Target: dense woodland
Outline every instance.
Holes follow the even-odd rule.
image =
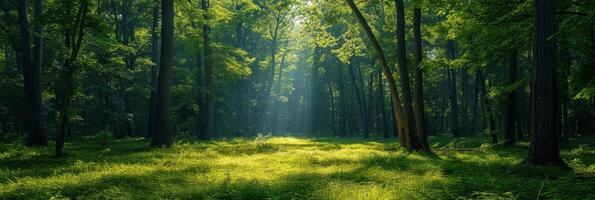
[[[17,152],[35,151],[44,155],[76,157],[76,145],[87,146],[88,141],[99,141],[104,146],[133,140],[152,147],[175,147],[186,141],[208,144],[231,138],[273,138],[290,136],[300,138],[334,138],[339,141],[356,137],[362,143],[379,140],[406,152],[432,155],[443,150],[433,139],[456,141],[467,138],[480,140],[487,145],[517,148],[522,155],[516,164],[554,165],[563,169],[576,168],[576,163],[561,156],[560,148],[591,148],[595,126],[595,1],[586,0],[209,0],[4,0],[0,2],[0,144],[6,152],[17,144]],[[595,198],[592,193],[578,193],[580,197]],[[592,159],[583,162],[591,171],[593,166]],[[16,159],[5,153],[0,159]],[[472,148],[460,148],[452,151],[466,151]],[[14,167],[1,168],[12,171]]]

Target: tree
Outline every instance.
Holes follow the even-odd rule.
[[[566,167],[567,165],[562,159],[559,153],[559,146],[561,126],[561,111],[557,87],[556,66],[555,16],[554,14],[555,10],[554,1],[548,0],[535,0],[533,3],[533,23],[534,27],[533,34],[533,61],[532,100],[532,128],[531,143],[528,157],[528,161],[533,164],[540,165],[556,165]]]
[[[70,53],[64,62],[64,73],[61,81],[62,83],[61,99],[59,109],[59,126],[56,139],[55,154],[57,156],[62,156],[63,154],[64,142],[66,134],[69,128],[70,118],[69,114],[68,114],[75,88],[74,83],[75,74],[77,70],[75,63],[78,57],[84,37],[89,5],[87,1],[81,1],[76,17],[71,30],[67,31],[65,38],[66,49]]]
[[[206,0],[201,0],[201,9],[203,10],[204,14],[203,13],[204,20],[202,28],[202,34],[204,53],[203,60],[205,72],[204,77],[204,83],[203,81],[204,88],[201,95],[205,100],[198,100],[203,102],[202,107],[200,107],[200,119],[201,127],[199,131],[199,138],[204,140],[208,140],[211,136],[213,127],[214,107],[214,94],[215,90],[213,88],[213,67],[210,59],[211,53],[211,49],[210,45],[209,36],[210,28],[208,22],[208,13],[209,2]]]
[[[417,136],[419,140],[419,145],[427,151],[429,151],[429,146],[427,142],[427,129],[425,119],[424,101],[423,88],[423,74],[421,68],[422,56],[423,58],[422,51],[421,24],[421,8],[418,7],[414,8],[413,19],[414,45],[415,61],[414,63],[415,67],[414,76],[415,80],[414,85],[415,107],[415,116],[416,130]]]
[[[151,68],[151,90],[149,106],[149,114],[148,127],[147,138],[150,138],[155,135],[156,122],[157,98],[157,84],[158,72],[157,65],[159,65],[159,36],[157,31],[159,24],[159,2],[156,0],[153,3],[152,13],[151,34],[151,60],[153,64]]]
[[[156,125],[155,134],[150,145],[159,147],[163,146],[170,147],[173,143],[173,137],[171,127],[170,111],[171,93],[171,80],[173,64],[173,60],[174,40],[173,36],[174,30],[174,4],[173,0],[161,0],[162,17],[161,38],[161,46],[160,65],[158,82],[157,101]]]
[[[514,87],[516,82],[517,70],[517,50],[511,50],[510,54],[509,73],[508,72],[509,79],[509,83],[512,88],[507,95],[506,116],[507,119],[506,122],[505,145],[514,145],[516,141],[515,133],[516,129],[516,107],[515,109],[517,103],[516,98],[516,87]]]
[[[47,141],[43,126],[43,112],[41,98],[41,83],[40,85],[42,45],[41,33],[42,29],[40,24],[38,22],[35,28],[35,37],[34,35],[35,44],[32,55],[31,43],[30,38],[29,22],[27,14],[27,0],[18,0],[18,10],[20,34],[20,58],[23,67],[22,71],[23,75],[25,94],[25,103],[24,124],[27,134],[26,146],[45,146]],[[42,0],[35,0],[34,13],[36,21],[40,21],[41,18]]]
[[[411,145],[410,135],[414,133],[414,132],[406,121],[403,114],[400,97],[399,98],[397,87],[395,81],[389,68],[383,51],[379,43],[367,22],[353,1],[354,0],[346,0],[352,11],[355,16],[364,30],[370,42],[379,61],[380,66],[385,78],[389,84],[389,88],[394,107],[393,111],[396,118],[396,126],[399,130],[399,139],[401,146],[402,146],[408,149],[414,150],[415,146]]]

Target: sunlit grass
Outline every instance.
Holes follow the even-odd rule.
[[[570,146],[563,151],[564,158],[574,167],[573,171],[564,171],[554,168],[538,168],[520,164],[526,154],[526,145],[510,148],[484,144],[488,140],[479,138],[461,139],[434,137],[429,140],[437,155],[428,155],[406,152],[398,149],[394,140],[366,140],[350,138],[311,138],[276,137],[272,138],[254,138],[222,139],[206,142],[185,141],[176,143],[172,149],[150,149],[147,140],[131,139],[112,141],[106,146],[100,145],[95,138],[79,139],[68,144],[66,149],[69,154],[63,158],[52,157],[50,148],[28,148],[15,144],[0,144],[0,199],[139,199],[169,198],[174,199],[458,199],[535,199],[543,183],[540,199],[594,199],[595,149],[587,144]],[[457,148],[471,149],[457,152]]]

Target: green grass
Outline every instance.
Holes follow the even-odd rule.
[[[575,169],[566,171],[551,167],[535,167],[520,164],[526,154],[527,144],[520,143],[516,148],[486,145],[487,139],[478,138],[464,139],[441,138],[432,137],[430,141],[437,155],[424,155],[402,151],[397,148],[394,140],[367,140],[348,138],[310,138],[278,137],[274,138],[220,139],[208,142],[185,141],[176,143],[171,149],[148,149],[149,141],[140,139],[115,140],[103,147],[96,138],[77,139],[66,144],[68,155],[62,159],[52,157],[50,148],[28,148],[15,144],[0,144],[0,199],[236,199],[476,199],[535,199],[540,192],[540,199],[595,199],[595,150],[591,139],[587,144],[567,146],[562,152],[564,159]],[[475,148],[470,151],[457,151],[452,148]]]

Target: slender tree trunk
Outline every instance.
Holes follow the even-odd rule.
[[[41,25],[36,25],[35,30],[36,34],[34,38],[35,42],[34,51],[32,55],[29,25],[29,22],[27,14],[27,0],[18,0],[18,9],[20,36],[20,45],[21,49],[20,54],[20,58],[24,82],[25,104],[24,125],[27,135],[26,146],[43,146],[47,145],[47,141],[43,127],[43,114],[41,98],[41,88],[40,84],[41,66],[42,41],[40,36],[41,32]],[[36,19],[40,19],[41,13],[41,0],[36,0],[34,12]]]
[[[280,117],[279,114],[279,98],[281,95],[281,87],[282,83],[283,71],[284,66],[287,53],[286,51],[282,56],[278,74],[277,79],[277,83],[275,87],[275,98],[271,100],[274,102],[272,105],[275,105],[271,108],[275,110],[274,111],[271,128],[271,134],[273,135],[277,134],[278,128],[278,121]],[[287,47],[288,43],[287,44],[286,42],[285,47]]]
[[[210,28],[206,21],[203,25],[203,31],[202,33],[204,49],[204,64],[205,68],[204,89],[204,95],[205,99],[204,108],[199,108],[202,110],[204,109],[203,115],[201,117],[202,124],[201,129],[199,133],[199,139],[204,140],[208,140],[213,135],[212,130],[213,126],[214,108],[214,100],[213,75],[213,70],[211,60],[210,58],[211,54],[210,42],[209,38]],[[201,0],[201,9],[203,10],[205,19],[208,19],[207,14],[209,3],[207,0]]]
[[[74,78],[76,70],[74,63],[77,60],[81,45],[83,40],[85,24],[88,11],[88,2],[83,2],[80,6],[77,16],[77,18],[71,33],[77,33],[75,34],[67,34],[65,41],[67,47],[70,51],[70,56],[64,61],[64,68],[66,71],[63,80],[61,81],[64,85],[62,88],[64,89],[61,100],[61,103],[59,107],[59,121],[58,134],[56,138],[56,142],[55,155],[59,157],[63,155],[64,141],[70,122],[68,112],[74,91]]]
[[[414,74],[415,80],[414,85],[415,107],[415,113],[416,132],[420,147],[424,151],[430,151],[430,149],[427,140],[427,129],[426,125],[424,105],[423,84],[423,76],[420,64],[421,64],[423,55],[422,54],[421,24],[421,8],[414,8],[413,26],[414,38],[415,60],[415,69]]]
[[[170,120],[171,82],[171,73],[173,65],[173,59],[174,41],[173,37],[174,29],[173,31],[174,23],[174,4],[173,0],[161,0],[162,17],[161,40],[161,44],[160,67],[159,71],[157,99],[156,132],[150,145],[159,147],[164,146],[170,147],[173,143],[173,138]]]
[[[377,95],[377,102],[378,106],[377,107],[379,115],[378,121],[379,131],[383,136],[385,138],[389,138],[390,136],[388,129],[386,112],[385,111],[385,104],[384,87],[382,81],[382,75],[380,70],[378,70],[378,74]]]
[[[375,53],[378,59],[383,73],[388,83],[392,101],[394,115],[396,120],[395,119],[396,126],[398,129],[399,137],[401,146],[409,149],[411,148],[408,141],[406,141],[413,132],[406,121],[402,109],[401,102],[400,98],[398,94],[398,90],[393,76],[387,62],[383,51],[379,43],[367,22],[353,1],[354,0],[346,0],[354,14],[357,19],[362,27],[371,43]]]
[[[450,130],[454,137],[460,137],[459,112],[457,97],[456,77],[456,73],[455,69],[447,69],[446,73],[447,73],[448,77],[450,108],[451,113],[450,126]],[[455,45],[453,41],[449,40],[447,44],[446,48],[448,59],[453,60],[456,56],[455,49]]]
[[[155,135],[156,123],[157,97],[157,81],[158,71],[157,67],[159,64],[159,49],[158,45],[159,41],[159,36],[157,31],[159,24],[158,19],[159,21],[159,1],[155,0],[152,13],[151,36],[151,60],[154,64],[151,68],[151,91],[150,100],[149,107],[150,105],[149,112],[149,118],[147,138],[151,138]]]
[[[516,117],[516,88],[515,88],[509,92],[507,96],[506,115],[507,118],[506,123],[505,145],[513,146],[516,142]],[[509,86],[515,84],[517,80],[517,50],[513,49],[510,53],[510,58],[509,75],[508,73],[509,79]]]
[[[370,136],[373,124],[372,117],[374,112],[373,101],[373,89],[374,77],[375,77],[373,72],[370,76],[370,78],[368,86],[368,95],[367,104],[368,102],[367,109],[367,114],[366,118],[367,124],[367,128],[365,131],[364,139],[365,138],[369,138]]]
[[[348,111],[346,110],[347,108],[347,102],[349,98],[347,96],[347,92],[345,87],[345,83],[343,71],[343,67],[339,67],[338,69],[339,77],[339,92],[340,98],[339,96],[340,110],[339,133],[339,134],[343,136],[348,135],[347,132],[348,129],[347,124],[348,126],[347,119],[348,121],[347,116]]]
[[[495,120],[492,113],[492,109],[490,103],[489,96],[488,96],[485,84],[485,79],[480,71],[477,71],[476,74],[479,80],[480,88],[482,95],[483,102],[486,109],[486,114],[485,114],[488,120],[488,133],[491,137],[492,139],[492,143],[494,144],[498,143],[497,132],[495,126]]]

